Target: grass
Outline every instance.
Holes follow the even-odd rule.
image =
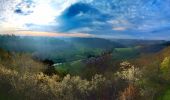
[[[135,48],[130,47],[132,48],[128,47],[130,48],[115,48],[115,51],[113,53],[113,58],[117,60],[127,60],[133,58],[134,58],[139,54],[138,49],[139,48],[133,47]]]
[[[162,92],[158,98],[157,100],[170,100],[170,87],[168,86],[165,87],[167,88],[163,91]]]
[[[133,48],[115,48],[116,51],[123,52],[129,52],[135,49]]]
[[[56,66],[55,65],[55,69],[60,73],[64,73],[75,74],[80,74],[82,71],[84,67],[84,65],[82,61],[81,60],[77,60],[77,61],[70,62],[68,63],[64,63],[60,65]]]
[[[162,100],[170,100],[170,89],[168,89],[165,93],[162,98]]]
[[[15,100],[15,99],[7,94],[3,93],[0,91],[0,100]]]
[[[168,90],[163,98],[163,100],[170,100],[170,89],[169,92]]]

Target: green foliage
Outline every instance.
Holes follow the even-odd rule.
[[[167,90],[161,100],[170,100],[170,90]]]
[[[160,71],[161,69],[162,74],[164,79],[169,80],[170,80],[170,76],[169,78],[170,74],[170,57],[166,57],[161,64]]]
[[[57,71],[58,72],[62,74],[62,73],[65,74],[63,73],[68,73],[72,75],[80,75],[80,74],[83,70],[85,66],[85,64],[80,60],[76,60],[78,61],[75,61],[67,63],[62,63],[58,65],[55,66],[55,68]]]
[[[140,52],[139,51],[140,48],[134,47],[129,47],[127,48],[115,48],[115,50],[113,52],[113,56],[114,60],[126,60],[134,58],[139,56]]]
[[[1,36],[0,34],[0,44],[1,42],[0,48],[2,48],[5,50],[13,52],[26,53],[31,53],[35,56],[34,57],[39,59],[42,60],[48,59],[51,60],[56,63],[61,63],[70,62],[78,60],[87,59],[87,58],[99,56],[104,50],[112,49],[116,47],[120,47],[118,43],[111,42],[110,40],[101,39],[95,38],[57,38],[39,37],[27,37],[9,36]]]

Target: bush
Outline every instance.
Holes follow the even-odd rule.
[[[161,64],[160,68],[162,75],[163,79],[168,80],[170,81],[170,57],[166,57]]]
[[[91,81],[81,79],[80,77],[76,76],[71,77],[70,75],[65,76],[62,80],[56,75],[50,76],[48,76],[42,73],[29,73],[27,72],[23,74],[21,74],[18,72],[10,69],[4,68],[6,67],[1,66],[0,71],[0,79],[4,84],[8,84],[9,90],[7,91],[11,91],[11,94],[15,95],[18,99],[25,100],[57,100],[85,100],[89,99],[90,100],[99,99],[103,99],[103,100],[107,99],[112,98],[112,95],[115,94],[116,91],[110,91],[113,90],[115,88],[110,81],[106,80],[102,75],[95,75],[91,80]]]
[[[11,68],[18,71],[18,72],[23,73],[27,72],[34,73],[43,72],[45,70],[45,66],[41,63],[37,61],[33,60],[29,54],[14,54],[12,57],[12,61],[9,66],[11,67],[9,68]]]
[[[119,100],[139,100],[140,96],[140,92],[138,88],[133,85],[130,84],[124,91],[120,93],[120,97]]]
[[[140,72],[139,68],[137,68],[133,65],[132,65],[128,62],[123,62],[119,65],[121,65],[121,67],[120,71],[119,71],[115,74],[117,77],[127,81],[128,83],[132,83],[133,84],[139,81],[141,76],[141,70]]]

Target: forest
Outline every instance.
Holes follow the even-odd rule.
[[[0,38],[0,100],[169,100],[170,98],[170,50],[170,42],[163,40],[146,40],[124,39],[114,39],[92,38],[66,38],[44,37],[29,37],[9,35],[1,35]]]

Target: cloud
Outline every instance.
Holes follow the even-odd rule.
[[[96,15],[100,14],[99,13],[99,11],[94,8],[93,8],[87,4],[83,3],[77,3],[73,5],[72,5],[64,11],[60,17],[59,16],[60,23],[62,27],[62,30],[66,31],[71,29],[83,27],[88,26],[90,25],[91,21],[95,20]],[[66,26],[67,26],[66,28],[65,26]],[[64,30],[64,26],[65,28]]]
[[[110,17],[109,16],[104,14],[100,12],[101,11],[92,6],[88,3],[85,3],[80,2],[76,3],[72,5],[63,12],[61,16],[58,17],[60,25],[59,30],[62,31],[70,31],[77,30],[81,29],[85,27],[87,30],[87,27],[92,29],[93,30],[94,30],[106,24],[106,20]]]
[[[0,19],[7,19],[9,16],[12,17],[10,16],[13,11],[13,10],[15,7],[21,0],[0,0],[0,11],[1,15],[0,13]]]
[[[35,6],[36,6],[34,2],[29,0],[25,1],[23,1],[19,3],[15,6],[14,13],[22,15],[29,15],[33,13],[34,11]]]
[[[93,37],[95,36],[91,34],[81,33],[68,33],[70,34],[66,33],[62,33],[48,32],[34,31],[20,30],[8,30],[4,31],[0,31],[1,36],[3,33],[3,35],[6,34],[10,35],[25,36],[31,36],[46,37]]]
[[[24,26],[28,24],[37,25],[51,25],[56,24],[55,20],[57,15],[58,17],[61,13],[63,11],[69,6],[73,3],[77,1],[75,0],[0,0],[0,14],[1,12],[0,19],[0,24],[7,23],[17,27],[30,28],[28,27]]]
[[[1,29],[4,28],[5,30],[9,28],[10,29],[16,28],[36,31],[56,32],[71,33],[71,32],[78,33],[83,33],[99,35],[107,35],[111,36],[118,35],[124,36],[143,37],[148,37],[145,33],[152,34],[158,34],[162,34],[161,31],[164,34],[170,35],[170,33],[163,32],[170,28],[170,11],[169,13],[170,8],[169,3],[170,5],[170,0],[0,0],[0,23]]]
[[[123,31],[127,29],[126,27],[113,27],[113,30],[118,31]]]
[[[170,24],[170,13],[167,11],[170,10],[170,5],[169,7],[170,0],[160,1],[162,0],[121,0],[123,1],[117,0],[111,0],[113,1],[107,0],[91,0],[89,3],[82,1],[72,5],[64,11],[60,17],[61,22],[60,23],[60,27],[59,29],[63,31],[76,31],[81,32],[81,29],[83,29],[82,31],[87,33],[96,34],[115,35],[115,32],[118,32],[123,31],[125,35],[128,34],[132,35],[141,34],[141,38],[142,36],[143,31],[145,33],[151,34],[153,34],[148,32],[150,32],[159,29],[159,28],[170,27],[169,22]],[[86,29],[88,26],[88,31],[84,30],[84,26]],[[132,34],[135,33],[137,34]]]

